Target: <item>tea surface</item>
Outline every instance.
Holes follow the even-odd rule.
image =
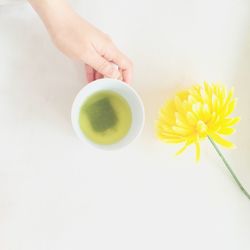
[[[112,144],[117,142],[127,135],[131,125],[132,117],[131,110],[128,103],[122,96],[115,92],[111,91],[99,91],[88,98],[83,104],[80,111],[79,120],[80,127],[85,136],[95,143],[100,144]]]

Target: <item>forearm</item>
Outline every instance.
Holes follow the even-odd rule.
[[[28,1],[32,6],[39,14],[41,13],[45,13],[50,9],[55,7],[55,6],[57,7],[61,5],[66,4],[66,0],[28,0]]]
[[[55,7],[56,7],[60,6],[66,3],[65,0],[28,0],[28,1],[36,12],[40,15],[40,16],[45,17],[49,14],[54,11]]]
[[[40,17],[48,30],[50,33],[53,32],[53,27],[54,25],[58,25],[59,22],[60,24],[60,20],[64,14],[65,12],[68,15],[70,7],[66,1],[64,0],[28,0],[28,1]],[[65,13],[65,17],[66,19],[66,15]]]

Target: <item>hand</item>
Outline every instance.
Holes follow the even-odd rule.
[[[67,3],[62,0],[30,0],[31,4],[41,17],[47,28],[55,44],[64,54],[73,59],[79,60],[85,63],[87,78],[88,82],[104,77],[106,77],[123,80],[128,83],[131,82],[132,76],[132,63],[113,43],[109,36],[100,31],[78,15]]]

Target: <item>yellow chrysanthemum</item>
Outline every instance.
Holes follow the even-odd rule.
[[[188,90],[176,94],[175,98],[169,101],[161,108],[159,120],[157,122],[157,136],[163,141],[169,143],[184,143],[184,146],[176,153],[178,154],[182,153],[190,144],[195,144],[196,148],[196,159],[200,159],[200,141],[208,136],[213,139],[217,143],[228,148],[230,148],[234,145],[220,136],[223,135],[231,135],[234,131],[233,126],[239,121],[240,117],[231,118],[230,115],[234,109],[236,104],[236,100],[233,96],[233,89],[227,91],[226,87],[220,84],[209,84],[204,81],[204,84],[194,86]]]

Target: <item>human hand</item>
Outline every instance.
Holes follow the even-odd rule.
[[[108,35],[99,30],[82,18],[63,0],[30,0],[30,2],[42,19],[48,30],[55,44],[64,54],[73,59],[81,61],[85,63],[86,73],[88,82],[104,77],[107,77],[116,79],[120,79],[128,83],[131,82],[132,76],[132,63],[114,44]]]

